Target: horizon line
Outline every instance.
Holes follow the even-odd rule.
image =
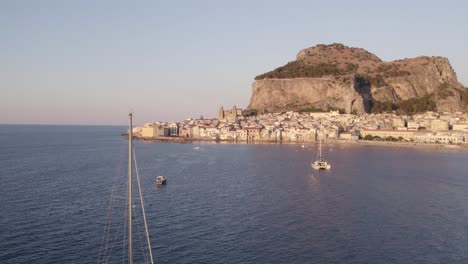
[[[25,126],[29,125],[34,126],[127,126],[124,124],[120,125],[110,124],[66,124],[48,123],[42,123],[44,124],[38,123],[0,123],[0,125],[5,125],[14,126],[16,125],[21,126]]]

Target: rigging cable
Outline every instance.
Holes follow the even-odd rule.
[[[147,251],[145,245],[146,241],[143,241],[142,236],[142,234],[140,234],[144,231],[138,227],[141,225],[140,221],[141,220],[137,217],[134,218],[135,222],[135,232],[133,232],[138,234],[138,241],[143,249],[142,251],[144,258],[145,262],[143,263],[148,263],[148,256]]]
[[[118,234],[116,231],[115,234],[112,240],[112,245],[109,250],[107,255],[107,259],[106,263],[110,262],[109,261],[109,259],[117,241],[117,238]],[[124,215],[121,222],[116,226],[123,225],[124,227],[124,229],[123,232],[125,236],[126,229],[127,220],[126,222],[127,217],[127,214],[125,209]],[[124,235],[124,243],[123,247],[125,248],[125,244],[126,240]],[[122,258],[126,257],[123,254]],[[123,207],[124,209],[126,208],[124,207]]]
[[[150,263],[153,264],[154,264],[150,240],[147,223],[145,211],[143,198],[140,184],[140,180],[136,158],[135,150],[133,148],[133,154],[135,166],[137,182],[140,198],[141,205],[143,217],[144,224],[147,242],[148,249],[150,257]]]
[[[125,262],[125,254],[127,251],[125,250],[126,246],[126,242],[127,242],[126,238],[127,230],[127,223],[128,221],[124,221],[124,232],[123,230],[124,235],[122,249],[122,264],[126,263]],[[129,211],[125,210],[125,220],[129,217],[128,212]],[[128,197],[126,197],[126,204],[128,204]],[[126,189],[128,189],[128,184],[127,187]]]
[[[121,165],[123,158],[123,146],[121,150],[120,161],[117,167],[113,182],[113,187],[110,196],[108,208],[107,212],[106,223],[104,227],[103,237],[102,237],[97,263],[101,263],[101,257],[103,262],[104,261],[105,256],[107,260],[106,263],[108,260],[108,256],[106,256],[108,253],[108,246],[111,226],[112,220],[112,213],[115,201],[115,195],[118,189],[119,181],[119,176],[121,172]]]

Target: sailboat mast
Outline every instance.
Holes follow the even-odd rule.
[[[132,143],[133,139],[132,134],[132,113],[129,113],[129,135],[128,168],[128,262],[129,264],[133,264],[132,240],[132,203],[133,205],[132,198]]]
[[[319,158],[322,158],[322,154],[321,145],[322,142],[320,138],[319,141]]]

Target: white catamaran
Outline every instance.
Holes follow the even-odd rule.
[[[331,169],[331,165],[326,161],[322,155],[322,151],[321,146],[322,141],[320,139],[319,141],[319,145],[317,157],[317,160],[311,163],[312,168],[318,170],[329,170]]]

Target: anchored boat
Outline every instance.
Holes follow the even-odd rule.
[[[321,139],[319,142],[319,146],[318,151],[317,160],[311,163],[312,168],[316,170],[329,170],[331,169],[331,165],[326,161],[322,155],[321,143]]]
[[[159,185],[166,185],[166,179],[167,181],[166,177],[162,176],[158,176],[156,179],[156,184]]]

